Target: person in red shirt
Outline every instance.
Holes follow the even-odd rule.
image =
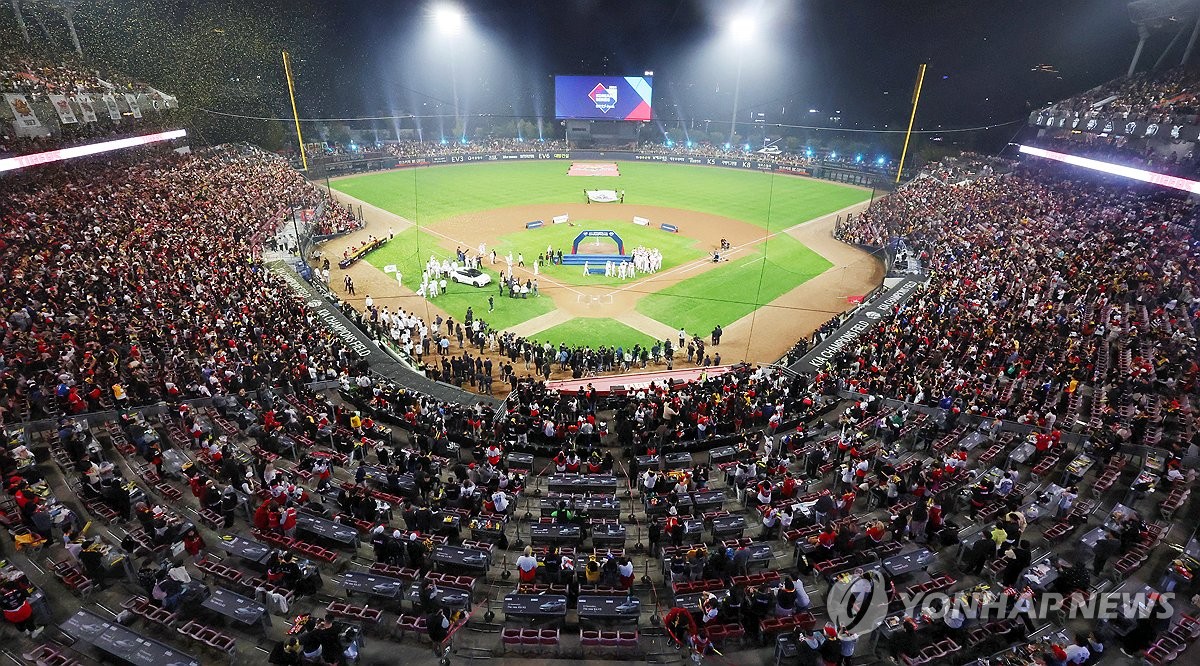
[[[780,491],[781,496],[785,498],[791,498],[794,496],[796,488],[796,482],[791,473],[787,472]]]
[[[880,521],[875,521],[865,530],[865,534],[875,543],[882,543],[886,530],[885,525]]]
[[[941,528],[943,520],[943,514],[942,507],[935,500],[930,500],[928,526],[929,524],[928,532],[935,533]]]
[[[290,504],[280,513],[280,528],[287,537],[294,537],[297,528],[298,518],[298,513],[296,507]]]
[[[42,631],[43,627],[38,626],[33,617],[33,610],[28,598],[26,590],[16,583],[6,583],[0,598],[0,607],[2,607],[5,620],[14,625],[23,633],[32,638],[36,638]]]
[[[184,537],[183,542],[185,550],[191,557],[197,560],[201,560],[201,551],[205,548],[206,544],[201,535],[194,529],[190,529]]]
[[[1038,433],[1035,437],[1035,453],[1034,460],[1040,460],[1049,449],[1052,443],[1052,439],[1050,435],[1046,433]]]
[[[818,547],[818,552],[814,554],[819,559],[827,559],[833,556],[838,533],[838,529],[834,523],[829,523],[817,537]]]
[[[269,516],[271,509],[271,501],[268,500],[262,503],[255,511],[253,520],[255,528],[259,530],[265,530],[269,528]]]
[[[854,502],[856,501],[856,492],[850,491],[843,494],[839,502],[838,508],[840,512],[840,515],[844,516],[849,515],[852,510]]]

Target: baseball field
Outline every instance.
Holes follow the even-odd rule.
[[[326,247],[333,255],[369,234],[395,237],[350,270],[359,300],[369,293],[377,304],[460,320],[468,308],[491,325],[543,342],[597,345],[648,343],[678,336],[679,329],[706,337],[718,323],[726,330],[723,360],[775,360],[799,337],[846,306],[846,297],[864,294],[881,279],[877,261],[830,238],[834,216],[862,205],[870,197],[867,190],[807,178],[712,167],[620,161],[618,177],[567,176],[570,161],[533,161],[516,163],[482,163],[398,170],[336,179],[331,185],[340,199],[362,206],[369,227],[351,238],[334,240]],[[537,260],[549,250],[571,254],[581,231],[612,231],[620,238],[626,255],[641,247],[662,253],[660,270],[627,278],[584,273],[581,265],[557,265]],[[472,255],[485,248],[483,267],[494,282],[485,288],[451,283],[447,292],[430,300],[415,295],[428,258],[453,258],[458,247]],[[497,277],[508,268],[506,257],[512,256],[514,275],[538,288],[526,298],[511,298],[497,290]],[[615,240],[587,238],[578,245],[578,254],[617,254]],[[586,203],[585,190],[623,191],[625,203]],[[731,248],[713,260],[723,238]],[[533,221],[543,222],[539,228],[525,228]],[[679,231],[663,231],[663,223]],[[634,224],[635,216],[649,224]]]

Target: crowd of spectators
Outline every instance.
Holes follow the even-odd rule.
[[[1163,191],[1116,181],[1100,183],[1068,180],[1059,170],[1036,172],[1024,166],[1015,173],[947,183],[935,177],[921,177],[841,229],[843,240],[874,246],[899,235],[928,257],[933,278],[892,319],[877,324],[833,360],[829,375],[856,389],[930,405],[951,405],[968,413],[1071,428],[1077,419],[1091,431],[1123,443],[1166,443],[1186,449],[1197,430],[1197,331],[1200,324],[1200,251],[1195,207],[1185,199]],[[1082,412],[1081,389],[1090,389],[1092,414]],[[1177,437],[1162,437],[1165,426]]]
[[[330,236],[339,235],[360,229],[365,223],[356,216],[351,206],[339,202],[322,188],[318,194],[323,205],[320,218],[313,223],[313,235],[318,236]]]
[[[1184,66],[1159,72],[1140,72],[1130,77],[1116,79],[1080,94],[1058,102],[1046,108],[1045,112],[1063,112],[1088,118],[1100,115],[1113,116],[1129,120],[1160,123],[1181,122],[1190,122],[1197,111],[1197,96],[1200,73],[1196,68]]]
[[[143,109],[144,117],[139,120],[126,113],[119,124],[111,121],[106,107],[96,98],[92,102],[97,118],[96,122],[88,123],[77,110],[78,123],[61,126],[47,95],[61,94],[71,98],[81,94],[114,94],[119,105],[127,105],[122,93],[157,95],[147,84],[134,81],[118,73],[105,70],[82,60],[73,54],[49,57],[32,56],[25,50],[0,50],[0,93],[17,93],[25,95],[48,135],[35,137],[17,137],[7,119],[10,115],[7,105],[0,107],[4,129],[0,134],[0,155],[26,154],[125,137],[132,133],[144,133],[176,128],[151,109]]]
[[[502,138],[475,139],[465,143],[457,141],[418,141],[408,140],[391,142],[357,144],[352,148],[338,143],[326,142],[306,145],[306,152],[310,159],[363,159],[386,156],[407,158],[411,157],[503,152],[520,152],[534,150],[567,150],[566,142],[557,139],[541,140]]]
[[[6,422],[120,406],[147,404],[171,396],[190,397],[226,393],[273,383],[306,382],[348,366],[349,353],[325,331],[309,322],[305,310],[284,282],[263,269],[256,253],[291,201],[314,207],[322,195],[283,160],[250,147],[228,146],[190,155],[158,154],[102,163],[100,171],[76,167],[46,168],[7,180],[0,259],[6,267],[0,288],[4,325],[0,417]]]
[[[0,50],[0,92],[22,93],[32,101],[45,100],[50,94],[61,94],[69,97],[85,93],[106,94],[143,93],[153,92],[148,84],[136,81],[121,74],[85,61],[74,54],[50,56],[35,56],[24,50]]]

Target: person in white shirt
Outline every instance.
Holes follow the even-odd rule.
[[[790,506],[783,508],[778,515],[780,533],[783,534],[790,530],[790,527],[793,521],[794,516]]]
[[[526,546],[523,555],[517,558],[515,563],[519,573],[519,582],[533,582],[536,577],[536,572],[538,565],[537,559],[532,555],[532,547]]]
[[[1006,496],[1011,492],[1015,485],[1012,471],[1005,473],[1003,477],[998,481],[995,491],[998,496],[1002,497]]]
[[[630,579],[633,575],[634,571],[634,566],[631,560],[623,559],[618,563],[618,574],[622,580]]]
[[[509,506],[509,500],[506,494],[502,491],[497,491],[491,498],[497,513],[506,513],[507,509]]]
[[[658,482],[658,477],[655,470],[651,469],[646,471],[643,477],[643,487],[646,493],[654,493]]]
[[[1074,645],[1068,645],[1065,649],[1067,657],[1067,664],[1081,665],[1089,661],[1092,655],[1091,651],[1087,645],[1089,638],[1077,633]]]
[[[1062,492],[1058,503],[1057,518],[1064,518],[1072,509],[1077,496],[1077,488],[1071,487]]]

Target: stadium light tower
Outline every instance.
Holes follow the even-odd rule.
[[[465,14],[461,7],[453,4],[443,3],[435,6],[433,10],[434,18],[440,32],[445,35],[456,35],[462,32],[465,22]]]
[[[730,39],[737,50],[737,68],[731,120],[731,125],[728,143],[733,144],[736,128],[736,122],[740,92],[740,84],[745,47],[754,37],[757,26],[754,16],[749,13],[744,13],[734,16],[729,22],[727,28]]]
[[[448,37],[460,35],[466,26],[466,16],[464,11],[459,5],[446,2],[434,5],[432,12],[435,25],[439,34]],[[453,101],[455,125],[459,124],[461,120],[459,98],[457,84],[456,48],[452,45],[449,56],[451,72],[452,96]],[[465,140],[466,127],[463,121],[461,129],[461,139]]]

